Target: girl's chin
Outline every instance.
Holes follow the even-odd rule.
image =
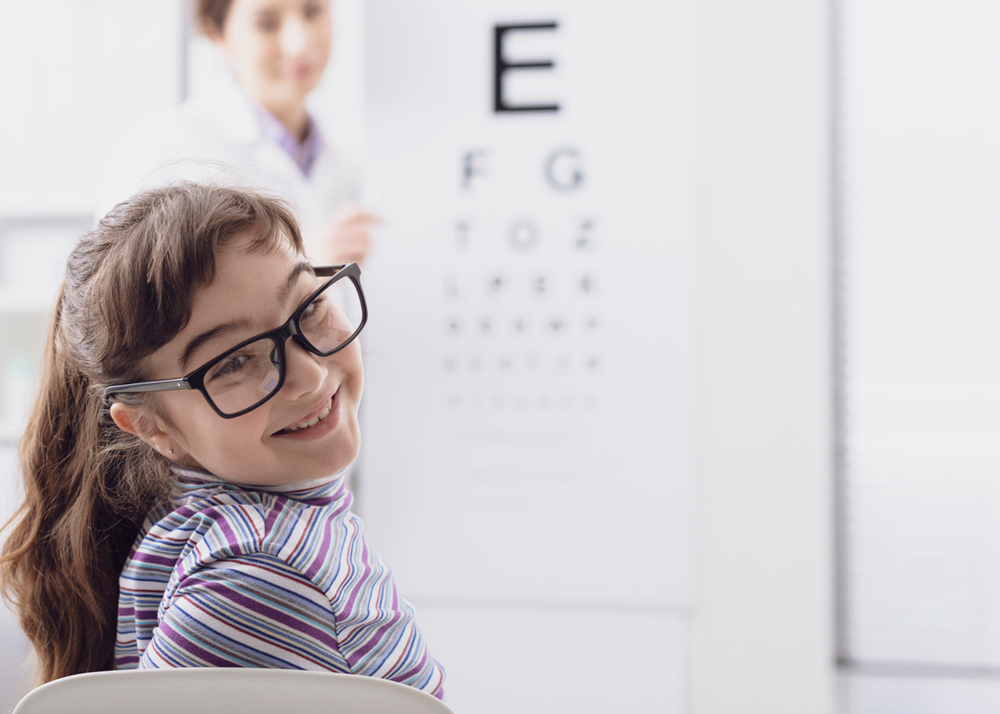
[[[255,464],[246,464],[246,469],[224,474],[215,474],[224,480],[251,486],[284,486],[328,477],[341,472],[355,461],[359,452],[360,443],[356,440],[350,443],[338,443],[335,449],[307,455],[301,454],[297,457],[289,455],[282,459],[282,466],[276,467],[275,472],[253,471],[254,466],[259,467],[259,462]]]
[[[337,427],[325,439],[311,440],[304,443],[296,443],[289,440],[283,441],[286,449],[293,449],[297,455],[286,452],[292,461],[300,464],[300,468],[309,472],[309,476],[297,480],[309,480],[322,477],[336,473],[346,468],[357,459],[360,449],[360,436],[356,420],[350,415],[344,415]]]
[[[294,479],[289,483],[307,481],[326,477],[339,473],[350,466],[357,459],[358,448],[352,448],[347,452],[340,452],[330,455],[329,457],[303,468],[303,470],[294,474],[290,474],[288,478]]]

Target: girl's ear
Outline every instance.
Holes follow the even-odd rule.
[[[116,402],[110,406],[110,417],[120,429],[139,437],[157,451],[168,458],[172,453],[169,435],[158,421],[149,418],[133,407]]]

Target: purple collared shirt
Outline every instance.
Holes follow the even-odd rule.
[[[301,141],[283,124],[259,103],[251,101],[250,103],[262,132],[265,137],[274,141],[289,155],[302,172],[304,176],[309,177],[322,146],[322,138],[316,123],[310,116],[306,137]]]

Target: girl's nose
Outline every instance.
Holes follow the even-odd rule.
[[[292,58],[297,57],[304,53],[308,44],[308,29],[300,18],[295,17],[291,17],[282,24],[280,38],[280,45],[283,55]]]
[[[323,359],[309,352],[299,345],[294,339],[290,339],[286,345],[286,374],[285,381],[282,391],[286,397],[293,399],[317,392],[323,385],[328,374],[328,369],[323,363]]]

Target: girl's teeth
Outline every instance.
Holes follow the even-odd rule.
[[[315,417],[307,422],[300,423],[288,429],[287,431],[292,432],[310,427],[315,425],[326,418],[330,412],[330,407],[328,406],[321,411],[317,417]]]

